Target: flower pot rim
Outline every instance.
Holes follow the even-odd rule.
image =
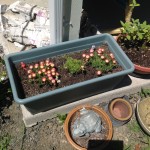
[[[67,117],[64,124],[64,130],[66,137],[70,144],[78,150],[87,150],[87,149],[82,147],[75,143],[71,137],[71,136],[68,129],[70,128],[69,125],[70,121],[76,112],[82,109],[83,108],[85,108],[93,110],[99,114],[103,116],[103,119],[104,117],[108,125],[109,129],[109,131],[107,137],[108,142],[107,141],[105,142],[101,145],[100,146],[102,149],[108,144],[109,140],[111,140],[113,135],[113,128],[112,123],[109,117],[106,113],[101,107],[97,106],[93,106],[89,104],[84,104],[86,105],[80,105],[71,110],[67,116]]]
[[[139,106],[137,105],[141,104],[139,103],[148,99],[150,99],[149,97],[142,100],[143,101],[138,102],[136,106],[136,110],[137,118],[139,123],[142,127],[143,130],[149,135],[150,135],[150,130],[148,130],[148,129],[144,123],[143,122],[140,115],[139,110]]]
[[[134,63],[135,68],[135,72],[143,74],[150,74],[150,68],[149,67],[145,67],[135,64]]]
[[[112,116],[113,117],[118,120],[123,121],[129,120],[131,117],[133,113],[133,111],[132,107],[128,101],[122,98],[118,98],[111,101],[113,102],[110,102],[109,107],[109,111]],[[113,113],[113,106],[116,105],[114,104],[118,102],[122,102],[123,103],[128,107],[129,111],[129,115],[127,117],[123,118],[116,117]]]

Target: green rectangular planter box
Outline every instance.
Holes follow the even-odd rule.
[[[17,103],[25,105],[28,110],[32,113],[36,113],[44,111],[76,101],[96,94],[105,92],[114,89],[120,82],[124,77],[126,75],[134,71],[134,67],[132,63],[125,54],[110,34],[102,34],[85,38],[71,41],[65,42],[59,44],[41,48],[34,49],[22,52],[6,55],[5,58],[6,67],[8,74],[12,90],[14,99]],[[124,70],[119,72],[107,75],[78,83],[48,92],[44,93],[34,96],[26,98],[24,97],[24,93],[20,82],[15,65],[21,62],[28,62],[39,61],[46,58],[55,56],[68,53],[69,52],[73,52],[82,50],[86,48],[90,48],[93,45],[100,45],[104,42],[107,43],[111,52],[114,54],[117,61],[122,66]]]

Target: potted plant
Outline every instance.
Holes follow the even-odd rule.
[[[76,101],[89,96],[111,90],[116,87],[127,74],[133,72],[134,68],[132,63],[124,53],[116,42],[111,35],[107,34],[103,34],[95,36],[62,43],[55,45],[45,47],[8,55],[5,57],[6,67],[10,81],[14,98],[15,101],[20,104],[24,104],[29,111],[33,113],[44,111],[50,109]],[[74,69],[76,70],[74,73]]]
[[[131,21],[125,23],[121,21],[122,28],[121,29],[121,34],[118,36],[117,41],[126,54],[134,64],[136,73],[145,74],[150,74],[150,58],[149,60],[150,52],[150,25],[145,21],[142,23],[140,23],[139,19],[131,19]]]
[[[112,139],[113,131],[112,123],[109,117],[104,110],[97,106],[86,105],[82,105],[75,108],[69,112],[65,121],[64,125],[64,129],[65,135],[67,139],[72,146],[78,150],[97,149],[104,149],[108,145],[110,140]]]

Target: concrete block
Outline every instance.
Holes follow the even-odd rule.
[[[148,79],[137,78],[132,76],[126,76],[120,84],[113,90],[99,94],[93,96],[71,103],[43,112],[36,114],[34,114],[34,115],[29,112],[24,105],[21,105],[22,112],[23,116],[23,120],[25,124],[26,127],[30,127],[37,124],[39,122],[47,120],[57,116],[57,114],[62,114],[67,113],[72,109],[77,106],[83,104],[87,104],[98,105],[99,103],[109,101],[115,98],[124,96],[125,95],[133,94],[141,90],[142,86],[144,88],[150,88],[150,80]]]

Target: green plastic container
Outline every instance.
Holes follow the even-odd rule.
[[[56,45],[52,45],[47,47],[39,48],[22,52],[12,54],[5,56],[5,59],[6,67],[10,81],[11,86],[14,98],[14,99],[17,103],[25,105],[28,110],[32,113],[36,113],[50,109],[76,101],[93,95],[111,90],[115,88],[120,82],[124,77],[126,75],[133,72],[134,71],[134,67],[132,63],[125,54],[110,34],[102,34],[85,38],[66,42],[61,43]],[[93,79],[78,83],[48,92],[34,96],[26,98],[24,96],[24,92],[23,92],[19,77],[18,78],[16,67],[15,69],[15,64],[22,62],[26,62],[25,63],[29,62],[38,61],[46,58],[55,56],[63,54],[70,52],[73,52],[82,50],[86,48],[90,48],[93,45],[99,45],[103,43],[103,41],[107,43],[109,47],[111,52],[115,55],[115,57],[118,62],[124,69],[124,70],[119,72],[107,75]]]

